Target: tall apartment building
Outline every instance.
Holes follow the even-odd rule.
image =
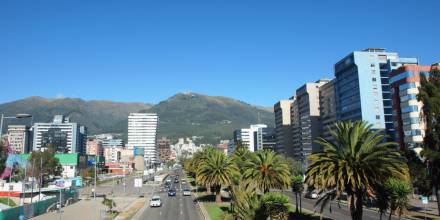
[[[292,139],[291,113],[291,107],[294,100],[290,99],[288,100],[282,100],[278,102],[274,105],[275,126],[276,138],[276,142],[275,151],[279,153],[284,153],[284,154],[292,156],[293,154],[292,150],[293,146]]]
[[[11,150],[16,154],[28,153],[32,147],[31,148],[32,140],[31,142],[32,134],[30,130],[30,127],[25,125],[9,125],[8,128],[8,142],[11,147]]]
[[[293,156],[299,159],[305,158],[313,152],[318,152],[322,150],[320,145],[317,144],[313,141],[321,135],[320,110],[320,88],[331,80],[321,79],[313,83],[307,83],[295,91],[297,92],[291,108],[291,117],[293,144]]]
[[[77,123],[71,122],[69,118],[62,115],[56,115],[51,123],[35,123],[33,130],[33,146],[32,150],[39,150],[43,151],[49,148],[53,148],[57,153],[77,153],[84,154],[86,151],[87,130],[86,127],[82,126]]]
[[[395,132],[393,118],[391,97],[388,73],[404,64],[417,64],[417,59],[413,58],[401,58],[396,52],[387,52],[383,49],[377,48],[370,48],[362,51],[354,51],[334,65],[336,79],[335,84],[335,90],[337,114],[337,120],[352,120],[350,121],[363,120],[373,125],[373,129],[384,129],[390,140],[394,140]]]
[[[396,139],[399,144],[401,149],[410,148],[408,149],[422,148],[423,140],[425,133],[425,122],[422,109],[424,104],[416,99],[419,92],[421,74],[428,76],[432,66],[424,66],[413,64],[414,65],[409,64],[400,67],[390,73],[391,94],[392,94],[393,105],[396,133]]]
[[[170,140],[164,137],[163,137],[157,141],[157,143],[159,151],[159,157],[161,161],[165,161],[170,159],[171,153]]]
[[[250,125],[250,128],[245,128],[239,129],[234,131],[234,143],[239,144],[243,146],[248,148],[251,152],[256,152],[254,151],[262,150],[264,145],[263,134],[264,133],[263,129],[267,129],[267,125],[263,124],[256,124],[254,125]]]
[[[322,131],[321,132],[321,136],[327,140],[332,140],[333,138],[330,132],[334,129],[334,125],[336,122],[336,106],[335,87],[334,89],[335,82],[335,78],[329,82],[323,85],[319,89],[320,114],[320,119]]]
[[[158,115],[154,113],[131,113],[128,117],[128,139],[127,148],[135,150],[136,148],[143,152],[145,160],[149,163],[153,163],[157,161],[159,154],[158,149],[156,144],[157,134],[158,119]]]

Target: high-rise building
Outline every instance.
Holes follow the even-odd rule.
[[[277,138],[275,128],[271,128],[267,127],[269,128],[263,128],[261,129],[262,135],[262,149],[273,150],[275,150],[277,141]]]
[[[336,100],[334,87],[335,79],[334,79],[329,82],[323,85],[319,88],[320,113],[320,119],[322,130],[321,137],[326,139],[327,140],[332,140],[333,138],[331,134],[331,130],[334,129],[334,125],[336,122]]]
[[[276,138],[276,142],[275,151],[279,153],[284,153],[284,154],[292,156],[293,154],[292,150],[293,146],[292,139],[291,113],[291,107],[294,100],[292,98],[288,100],[282,100],[278,102],[274,105],[275,126]]]
[[[320,88],[331,80],[321,79],[313,83],[307,83],[298,89],[296,90],[296,94],[291,110],[291,117],[293,144],[293,156],[299,159],[304,159],[313,152],[318,152],[322,150],[320,145],[313,141],[321,135],[320,110]]]
[[[11,150],[16,154],[28,153],[30,151],[31,147],[31,134],[29,126],[23,125],[9,125],[8,128],[8,142],[11,147]]]
[[[413,58],[401,58],[396,52],[387,52],[383,49],[377,48],[369,48],[362,51],[354,51],[334,65],[336,79],[335,84],[335,89],[337,120],[349,120],[353,121],[360,120],[366,121],[372,125],[374,129],[384,129],[387,135],[389,140],[394,140],[395,132],[392,111],[392,106],[388,73],[404,64],[417,64],[417,59]]]
[[[241,146],[246,147],[252,152],[260,150],[264,149],[263,148],[263,128],[267,128],[267,125],[263,124],[256,124],[254,125],[250,125],[250,128],[245,128],[239,129],[234,131],[234,143]]]
[[[131,113],[128,117],[128,139],[127,148],[135,150],[138,149],[143,152],[144,157],[147,163],[153,163],[157,161],[159,154],[158,149],[156,143],[157,137],[158,115],[154,113]]]
[[[86,154],[89,155],[102,156],[104,155],[104,151],[102,143],[102,141],[97,139],[90,139],[87,141]]]
[[[83,154],[86,152],[87,128],[76,123],[70,122],[69,118],[62,115],[56,115],[51,123],[35,123],[33,130],[33,151],[38,150],[44,151],[50,148],[54,149],[58,153],[78,153]]]
[[[169,160],[171,155],[170,140],[164,137],[163,137],[157,141],[157,143],[159,151],[159,157],[161,161],[164,161]]]
[[[419,94],[420,80],[422,74],[429,76],[430,69],[435,67],[408,64],[400,67],[389,74],[393,104],[393,109],[395,121],[396,135],[396,139],[399,144],[401,149],[407,148],[411,149],[420,148],[417,150],[420,150],[422,146],[426,127],[422,109],[423,107],[423,103],[417,100],[417,95]]]

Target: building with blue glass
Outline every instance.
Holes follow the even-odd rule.
[[[385,130],[389,140],[395,141],[395,133],[391,95],[388,73],[404,64],[418,64],[417,58],[401,58],[396,52],[386,52],[385,49],[377,48],[369,48],[361,51],[354,51],[334,65],[335,77],[335,89],[337,120],[349,120],[353,121],[360,120],[366,121],[372,125],[374,129],[383,129]]]

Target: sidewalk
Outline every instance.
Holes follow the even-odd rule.
[[[96,201],[92,200],[81,200],[71,205],[62,208],[61,219],[66,220],[79,220],[77,219],[86,220],[96,220],[100,219],[101,215],[106,212],[106,207],[101,203],[103,198],[97,198]],[[30,219],[34,220],[60,220],[60,213],[54,212],[50,213],[47,213]]]

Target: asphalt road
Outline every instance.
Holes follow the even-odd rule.
[[[163,187],[155,187],[153,195],[160,195],[162,202],[162,207],[157,207],[153,208],[149,207],[149,203],[148,202],[147,207],[140,217],[140,219],[163,220],[197,220],[201,219],[198,211],[194,203],[192,196],[182,196],[182,189],[189,187],[187,183],[182,185],[180,180],[179,183],[174,183],[174,177],[177,173],[179,175],[179,179],[182,179],[183,175],[182,170],[177,170],[166,179],[171,179],[171,188],[175,188],[177,192],[175,197],[169,197],[166,191]]]
[[[337,203],[338,202],[332,202],[332,212],[330,212],[328,207],[327,206],[324,210],[324,217],[336,220],[345,219],[351,219],[349,210],[346,204],[341,204],[341,205],[340,209]],[[380,219],[380,217],[379,212],[364,208],[363,213],[363,220],[376,220]],[[317,200],[304,198],[304,194],[303,193],[302,202],[302,208],[310,210],[314,210],[314,206]],[[294,193],[290,192],[284,192],[290,197],[292,204],[295,204],[295,197]],[[388,219],[388,214],[387,216],[383,216],[383,219]],[[394,216],[391,218],[397,220],[398,218]]]

